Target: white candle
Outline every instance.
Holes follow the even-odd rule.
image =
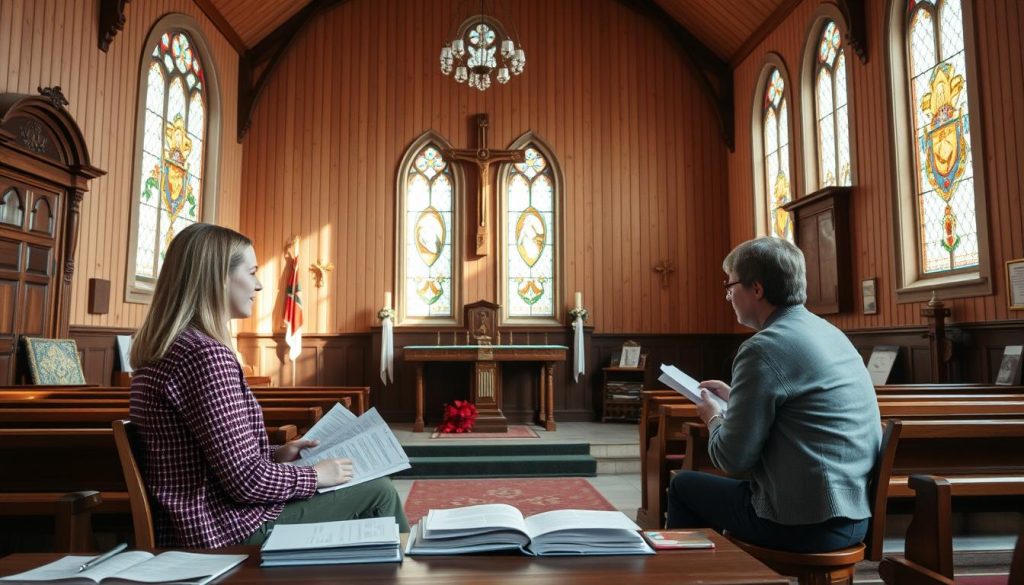
[[[580,291],[576,291],[575,294],[575,308],[581,308],[583,307],[582,298],[582,292]]]
[[[390,292],[385,292],[384,295],[384,308],[391,308],[392,298],[392,293]]]

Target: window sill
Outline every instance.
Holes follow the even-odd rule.
[[[922,278],[896,290],[896,303],[922,302],[930,300],[933,292],[944,299],[970,297],[992,295],[992,280],[978,271],[951,276],[931,278]]]
[[[151,303],[153,298],[153,291],[148,289],[138,288],[140,287],[129,286],[125,292],[125,302],[131,304],[143,304],[147,305]]]

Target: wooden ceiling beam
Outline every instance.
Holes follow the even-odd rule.
[[[803,0],[784,0],[776,9],[740,47],[730,58],[730,64],[731,68],[736,68],[768,35],[778,27],[781,23],[796,7]]]
[[[617,0],[622,4],[653,20],[666,31],[676,43],[685,59],[689,62],[696,72],[702,89],[711,101],[718,117],[721,137],[731,151],[735,150],[735,134],[734,123],[732,69],[729,64],[703,43],[691,32],[653,0]]]
[[[251,126],[254,109],[271,76],[290,47],[299,35],[314,18],[328,10],[344,4],[350,0],[313,0],[284,23],[242,54],[239,65],[238,110],[237,139],[240,144]]]
[[[212,0],[194,0],[194,2],[211,21],[214,25],[224,36],[233,47],[239,55],[245,54],[247,48],[243,40],[239,34],[213,3]]]

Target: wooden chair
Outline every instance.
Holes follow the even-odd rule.
[[[886,419],[883,423],[883,433],[879,455],[871,473],[868,488],[872,509],[872,515],[864,542],[848,548],[822,553],[799,553],[770,549],[749,544],[730,537],[735,544],[780,574],[797,578],[801,585],[852,583],[855,565],[866,558],[873,561],[881,560],[889,481],[902,424],[899,419]]]
[[[135,548],[154,548],[156,544],[152,511],[139,466],[143,456],[139,447],[138,429],[128,420],[116,420],[112,423],[114,437],[123,473],[129,496],[129,501],[135,537]]]

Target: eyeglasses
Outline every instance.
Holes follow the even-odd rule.
[[[723,287],[726,291],[726,298],[731,300],[732,294],[732,287],[738,284],[742,284],[740,280],[732,281],[723,280]]]

